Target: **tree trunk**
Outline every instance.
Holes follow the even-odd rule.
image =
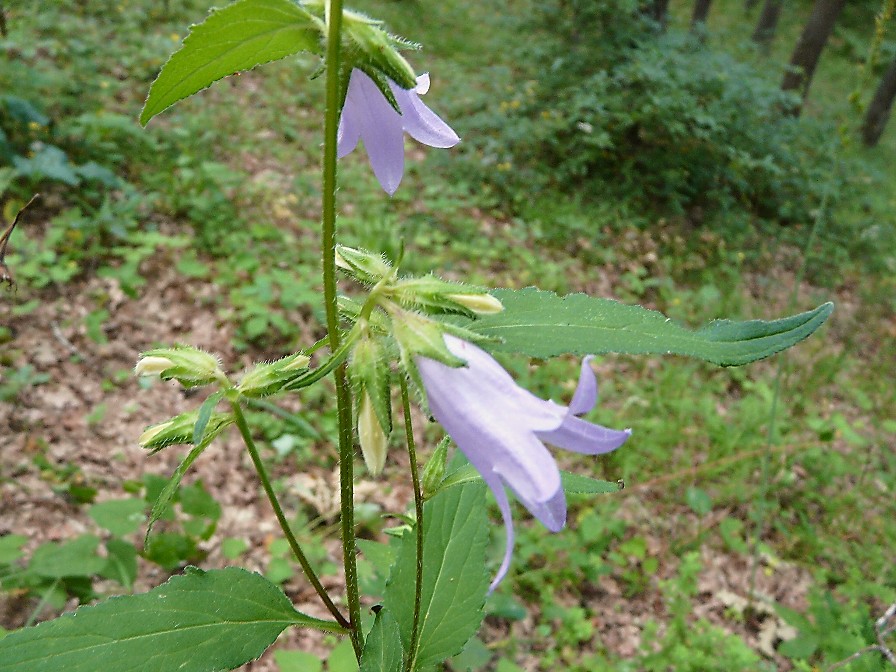
[[[661,30],[665,31],[667,20],[668,8],[669,0],[652,0],[648,10],[649,15],[659,24]]]
[[[896,95],[896,58],[890,64],[883,76],[864,118],[861,131],[864,144],[869,147],[876,146],[885,128],[891,112],[893,102]]]
[[[706,24],[707,19],[711,4],[711,0],[696,0],[693,11],[691,21],[691,29],[696,29],[699,24]]]
[[[752,36],[752,40],[761,45],[768,47],[774,36],[783,4],[784,0],[766,0],[764,4],[755,30]]]
[[[806,97],[820,56],[837,19],[847,0],[816,0],[812,11],[791,57],[790,63],[782,82],[782,89],[786,91],[798,91],[803,101]],[[789,111],[795,116],[800,114],[801,104]]]

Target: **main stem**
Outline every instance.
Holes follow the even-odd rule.
[[[411,416],[407,380],[401,376],[401,392],[409,457],[414,493],[414,498],[416,517],[416,569],[414,606],[412,631],[406,666],[407,672],[413,672],[419,637],[419,625],[422,595],[423,565],[424,519],[423,496],[419,476]]]
[[[342,627],[347,628],[352,627],[330,598],[313,569],[293,533],[276,496],[266,469],[262,461],[252,438],[249,427],[238,401],[231,401],[231,407],[234,414],[235,422],[241,434],[263,487],[283,532],[293,552],[300,564],[306,576],[330,612]]]
[[[340,73],[340,60],[342,9],[342,0],[329,0],[326,66],[326,104],[324,134],[322,245],[323,279],[327,327],[331,352],[336,352],[340,346],[335,271],[335,244],[337,137],[341,98]],[[362,649],[360,607],[355,549],[353,498],[353,442],[351,416],[351,399],[345,367],[342,363],[334,372],[339,430],[339,443],[341,531],[351,638],[356,657],[360,660]]]

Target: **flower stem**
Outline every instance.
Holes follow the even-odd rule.
[[[423,567],[424,517],[424,507],[423,496],[419,477],[416,453],[411,417],[407,381],[402,375],[400,382],[407,443],[414,493],[414,498],[416,517],[416,569],[413,620],[412,631],[406,666],[408,672],[413,672],[419,637],[419,625],[422,594]]]
[[[329,0],[326,64],[326,105],[324,131],[322,234],[322,255],[324,294],[327,326],[331,352],[336,353],[340,346],[335,271],[335,244],[337,133],[341,101],[340,64],[342,11],[342,0]],[[354,455],[351,416],[351,398],[344,362],[334,370],[339,431],[340,499],[340,516],[347,599],[351,629],[351,639],[356,657],[360,660],[362,649],[360,607],[356,561],[353,500],[353,461]]]
[[[346,629],[351,628],[350,624],[340,612],[327,593],[307,559],[290,527],[272,487],[270,479],[252,438],[249,427],[238,401],[233,400],[231,404],[235,420],[263,487],[283,532],[304,573],[324,603],[339,625]]]

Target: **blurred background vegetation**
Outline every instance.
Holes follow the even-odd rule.
[[[873,622],[896,597],[894,490],[896,331],[896,127],[884,125],[896,78],[896,21],[875,18],[893,8],[888,0],[751,1],[523,0],[365,0],[355,5],[425,47],[408,58],[434,82],[426,101],[464,138],[456,150],[409,153],[406,179],[393,199],[385,198],[359,152],[341,162],[341,241],[394,255],[406,243],[405,271],[440,273],[484,284],[586,292],[642,303],[694,327],[713,318],[776,317],[832,299],[839,305],[829,327],[785,356],[744,369],[720,370],[689,361],[604,357],[599,365],[603,398],[600,421],[636,430],[631,445],[583,469],[627,485],[617,497],[573,503],[570,530],[550,536],[537,526],[523,526],[513,575],[493,598],[485,631],[450,665],[453,670],[823,670],[877,640]],[[322,88],[309,58],[293,59],[228,79],[142,128],[135,122],[149,85],[165,59],[209,7],[208,1],[86,0],[55,3],[0,2],[0,209],[7,224],[35,192],[43,194],[10,237],[6,263],[17,289],[0,294],[0,406],[29,408],[29,393],[55,376],[17,337],[18,325],[73,301],[85,307],[81,333],[87,346],[111,339],[109,297],[82,292],[91,278],[105,278],[133,301],[155,291],[160,267],[211,289],[201,307],[228,330],[235,354],[270,359],[308,344],[321,319],[317,227]],[[119,564],[83,563],[75,576],[60,574],[57,542],[32,553],[8,510],[0,535],[0,586],[29,605],[0,626],[18,627],[73,597],[89,601],[100,576],[128,589],[146,562],[173,570],[215,545],[228,560],[241,557],[246,544],[215,536],[215,493],[193,485],[180,499],[182,525],[153,549],[142,549],[130,520],[160,484],[139,474],[118,488],[128,503],[99,512],[75,465],[49,463],[39,452],[22,467],[65,489]],[[281,475],[315,466],[332,468],[332,453],[314,450],[335,425],[324,391],[309,393],[301,424],[265,419],[263,433]],[[559,381],[573,380],[573,363],[506,361],[523,386],[556,399]],[[817,12],[831,20],[815,72],[781,88]],[[41,434],[39,419],[0,429],[4,450],[16,450],[16,437]],[[292,574],[283,549],[271,548],[267,574],[285,582]],[[807,576],[780,595],[764,595],[755,587],[767,579]],[[883,656],[871,652],[841,669],[887,670]],[[95,556],[99,537],[92,537],[63,552],[63,558]],[[98,372],[110,390],[134,385],[122,369]],[[361,517],[376,535],[383,524],[374,513]],[[286,672],[300,660],[285,653],[276,659]]]

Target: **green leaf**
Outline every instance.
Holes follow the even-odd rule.
[[[197,446],[201,444],[205,436],[209,421],[216,406],[223,397],[224,392],[217,392],[209,395],[200,407],[194,427],[192,441],[193,445]]]
[[[190,567],[187,572],[144,594],[114,597],[94,606],[82,607],[72,614],[12,633],[0,641],[0,672],[96,672],[155,672],[159,670],[177,670],[181,672],[207,672],[232,669],[256,658],[290,625],[317,627],[327,630],[337,629],[334,624],[316,619],[296,611],[282,592],[259,575],[239,568],[230,568],[205,572]]]
[[[576,293],[564,297],[530,287],[522,290],[497,289],[491,293],[506,307],[502,313],[484,316],[466,327],[484,336],[500,339],[499,343],[485,345],[493,351],[522,353],[531,357],[546,358],[568,353],[581,355],[609,353],[644,354],[675,354],[693,357],[724,366],[738,366],[764,358],[790,347],[809,336],[823,324],[833,311],[833,303],[826,303],[811,311],[772,321],[753,320],[741,322],[717,320],[696,331],[690,331],[655,311]]]
[[[92,576],[100,572],[106,564],[106,560],[97,554],[97,549],[100,541],[98,537],[91,535],[82,535],[69,542],[59,544],[50,542],[41,545],[35,550],[28,567],[29,571],[35,574],[50,578],[60,578],[80,576]]]
[[[604,494],[615,493],[622,489],[619,483],[599,480],[565,471],[561,471],[561,481],[564,491],[570,494]],[[472,465],[466,464],[449,474],[438,486],[439,491],[459,485],[481,481],[482,477]]]
[[[819,638],[813,633],[801,633],[793,639],[783,641],[778,648],[778,652],[785,657],[792,659],[806,659],[813,655],[818,648],[819,644]]]
[[[426,503],[424,509],[424,563],[418,648],[411,655],[411,669],[423,670],[458,653],[480,626],[488,583],[486,568],[486,551],[490,525],[486,516],[484,484],[469,484],[462,487],[446,489]],[[404,649],[409,648],[413,623],[416,554],[416,534],[407,532],[401,539],[397,561],[392,570],[383,601],[384,610],[389,610],[398,623]]]
[[[0,565],[5,564],[11,564],[20,558],[23,555],[21,549],[27,541],[27,537],[20,535],[5,535],[0,537]]]
[[[291,0],[240,0],[224,8],[213,11],[203,23],[193,26],[181,49],[166,62],[152,86],[139,121],[143,126],[152,118],[172,105],[206,88],[216,81],[240,71],[248,70],[265,63],[281,59],[303,50],[320,51],[321,28],[317,20]]]
[[[183,477],[192,464],[207,447],[211,443],[208,436],[200,445],[194,446],[175,471],[171,478],[160,492],[153,505],[144,540],[144,546],[148,542],[153,526],[166,512],[170,503],[176,494]]]
[[[359,672],[359,666],[355,656],[351,641],[346,638],[332,650],[328,659],[327,664],[329,672]]]
[[[95,504],[91,506],[88,513],[93,520],[101,527],[109,531],[116,536],[123,536],[137,531],[145,518],[144,511],[147,503],[142,499],[129,498],[125,499],[112,500]]]
[[[619,483],[599,480],[565,471],[561,471],[561,481],[563,490],[567,493],[572,494],[608,494],[618,492],[621,488]]]
[[[100,571],[100,575],[115,581],[128,589],[132,588],[137,575],[137,551],[133,544],[120,539],[113,538],[106,542],[107,556],[106,566]]]
[[[387,609],[383,608],[378,613],[372,629],[366,640],[361,660],[360,668],[361,672],[401,672],[404,656],[398,624]]]
[[[302,651],[294,650],[278,650],[274,652],[274,658],[279,668],[280,672],[322,672],[322,661],[316,656]]]

